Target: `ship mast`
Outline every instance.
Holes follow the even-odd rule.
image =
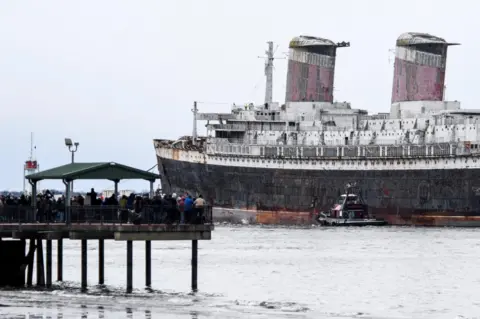
[[[269,104],[272,103],[273,99],[273,65],[274,57],[273,42],[269,40],[268,45],[268,50],[265,52],[267,56],[266,55],[265,66],[266,85],[265,92],[265,103]]]
[[[265,103],[269,104],[273,102],[273,71],[274,67],[273,62],[276,59],[285,59],[285,57],[274,57],[274,56],[276,49],[274,50],[272,41],[268,41],[270,42],[267,42],[269,48],[265,51],[266,55],[267,56],[260,57],[260,56],[257,58],[264,58],[265,60],[265,74],[266,78],[265,97]],[[278,44],[277,47],[278,49]]]
[[[193,125],[192,140],[192,144],[195,145],[196,145],[197,135],[197,113],[198,115],[197,101],[194,101],[193,110],[192,108],[193,116]]]

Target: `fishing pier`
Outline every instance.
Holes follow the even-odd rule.
[[[126,290],[129,294],[133,289],[133,241],[145,241],[145,287],[151,287],[152,272],[151,241],[192,241],[191,265],[191,289],[197,292],[198,262],[198,240],[211,240],[211,233],[214,229],[211,219],[211,209],[205,208],[204,221],[190,224],[164,224],[159,217],[160,212],[154,207],[146,207],[141,211],[142,218],[140,224],[132,224],[118,218],[119,207],[107,206],[71,206],[70,201],[66,201],[64,222],[39,221],[36,212],[36,182],[45,179],[62,179],[66,187],[67,198],[69,198],[71,181],[79,179],[107,179],[115,182],[115,193],[118,193],[118,182],[123,179],[143,179],[150,182],[150,196],[153,196],[153,183],[160,176],[116,163],[74,163],[26,176],[32,186],[32,202],[30,206],[0,207],[0,260],[10,260],[10,263],[0,263],[0,286],[33,286],[33,274],[36,267],[36,286],[51,288],[53,260],[52,255],[52,244],[57,241],[57,281],[63,281],[63,239],[81,240],[81,287],[84,291],[88,288],[87,275],[87,254],[88,242],[93,240],[98,241],[98,284],[103,285],[105,280],[105,261],[104,257],[105,241],[113,240],[126,242],[126,273],[127,285]],[[27,241],[29,248],[25,256]],[[44,260],[44,241],[46,251]],[[25,283],[25,271],[27,279]]]

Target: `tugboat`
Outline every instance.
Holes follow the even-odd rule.
[[[347,184],[345,194],[341,195],[333,206],[329,211],[324,211],[319,213],[316,219],[322,226],[382,226],[387,224],[385,220],[375,218],[370,216],[368,210],[368,206],[364,201],[358,189],[355,184]]]

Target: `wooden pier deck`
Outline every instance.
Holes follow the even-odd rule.
[[[181,224],[177,225],[161,224],[147,224],[135,225],[131,224],[95,223],[83,223],[75,224],[55,223],[0,223],[0,238],[27,239],[33,238],[38,239],[54,240],[63,239],[111,239],[119,241],[132,240],[211,240],[211,233],[214,229],[214,224]]]

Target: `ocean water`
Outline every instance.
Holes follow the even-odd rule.
[[[402,318],[467,319],[480,318],[480,298],[478,294],[480,283],[480,231],[474,229],[378,227],[367,228],[320,228],[302,229],[219,226],[213,233],[213,241],[199,241],[199,293],[190,293],[190,274],[191,242],[152,242],[152,291],[144,290],[144,242],[134,242],[134,294],[125,295],[126,271],[126,242],[106,242],[105,268],[106,286],[97,287],[98,273],[97,262],[98,258],[97,241],[89,241],[88,259],[90,292],[84,294],[80,293],[80,243],[76,241],[64,241],[64,283],[55,286],[53,290],[0,290],[0,318],[32,319],[47,318],[193,318],[346,318],[397,319]]]

